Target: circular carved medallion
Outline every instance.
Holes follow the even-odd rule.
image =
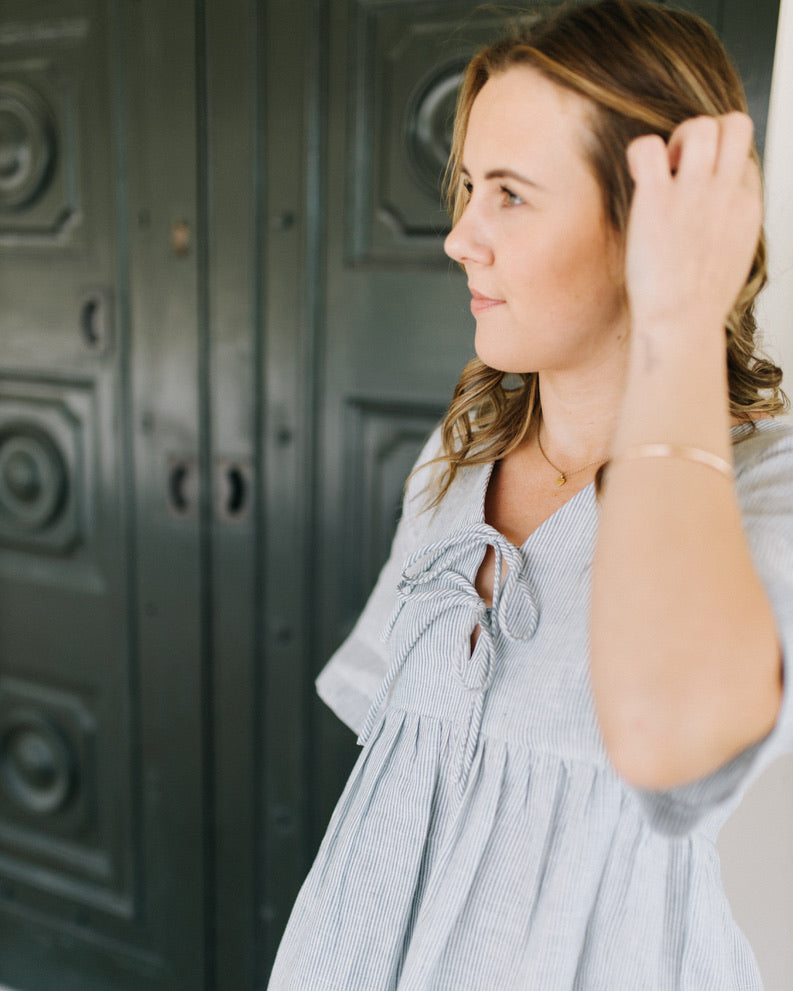
[[[45,186],[52,172],[56,154],[56,141],[52,115],[47,105],[35,90],[21,83],[3,80],[0,84],[0,210],[14,210],[22,208],[37,197]]]
[[[451,148],[456,99],[463,72],[462,66],[456,63],[441,68],[419,88],[408,110],[406,136],[408,158],[417,181],[433,196],[439,196],[443,176]]]
[[[25,532],[41,530],[56,518],[63,505],[67,487],[67,472],[64,460],[55,442],[37,427],[25,424],[7,425],[0,435],[0,511],[5,523]]]
[[[68,803],[77,782],[78,770],[71,749],[55,723],[43,714],[30,710],[23,709],[8,713],[0,730],[0,782],[9,798],[28,812],[40,815],[48,815],[59,811]]]

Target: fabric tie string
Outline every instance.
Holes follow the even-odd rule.
[[[384,642],[390,638],[405,605],[423,603],[426,607],[419,612],[419,622],[408,632],[395,654],[370,708],[359,736],[359,744],[365,744],[370,737],[384,703],[411,652],[430,627],[448,610],[462,607],[470,610],[467,635],[452,661],[452,671],[459,684],[472,695],[462,749],[457,785],[458,795],[462,795],[470,773],[479,740],[486,693],[495,675],[498,639],[502,636],[511,641],[529,639],[537,629],[538,613],[531,588],[523,572],[524,562],[522,552],[493,528],[485,524],[474,524],[443,540],[419,549],[406,559],[397,592],[397,604],[382,634]],[[491,608],[487,606],[470,580],[458,570],[463,560],[469,559],[474,546],[480,547],[484,553],[489,545],[494,551],[494,584]],[[474,650],[470,649],[470,639],[476,626],[480,631]]]

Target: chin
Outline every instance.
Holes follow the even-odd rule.
[[[526,374],[536,371],[525,359],[513,354],[504,353],[503,349],[496,348],[480,347],[477,342],[475,346],[475,351],[478,358],[489,367],[501,372],[512,374]]]
[[[527,331],[521,332],[514,328],[503,328],[502,332],[493,327],[482,328],[478,326],[474,341],[474,348],[478,358],[489,367],[505,373],[516,374],[525,374],[536,372],[542,364],[534,350],[527,348]]]

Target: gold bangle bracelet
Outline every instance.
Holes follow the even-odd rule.
[[[676,445],[664,443],[649,443],[630,447],[614,456],[610,462],[610,466],[622,462],[656,458],[667,458],[691,461],[707,466],[732,479],[733,475],[732,465],[726,460],[706,450],[686,445]]]

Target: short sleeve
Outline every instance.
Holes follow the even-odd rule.
[[[793,751],[793,427],[773,421],[759,421],[754,431],[735,445],[736,489],[740,504],[745,532],[756,570],[763,584],[775,617],[783,661],[783,698],[775,726],[769,735],[702,780],[664,792],[639,791],[637,795],[652,825],[661,832],[671,835],[686,834],[706,815],[712,812],[726,817],[737,805],[752,781],[776,758]]]
[[[421,540],[424,516],[431,517],[431,512],[425,510],[428,499],[427,488],[432,478],[428,469],[412,475],[404,498],[402,515],[393,540],[390,553],[364,609],[350,634],[332,656],[316,681],[318,694],[343,722],[358,733],[389,665],[387,648],[380,636],[396,604],[396,595],[404,561]],[[440,430],[436,428],[416,461],[416,468],[431,461],[441,451]]]

